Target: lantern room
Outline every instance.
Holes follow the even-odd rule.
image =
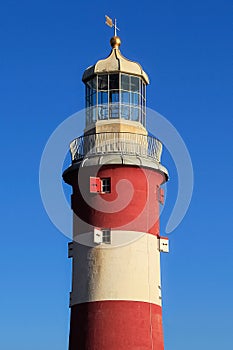
[[[124,58],[119,49],[121,42],[119,37],[115,36],[110,41],[112,48],[110,55],[105,59],[99,61],[94,65],[86,69],[83,75],[83,80],[86,90],[85,94],[86,110],[86,130],[92,129],[97,124],[104,124],[113,122],[116,123],[123,123],[126,121],[135,123],[144,128],[146,123],[146,87],[149,83],[148,77],[139,64]]]

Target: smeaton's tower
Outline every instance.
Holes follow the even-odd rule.
[[[69,255],[72,259],[72,290],[70,294],[71,319],[70,324],[69,350],[164,350],[162,322],[160,267],[160,251],[168,252],[168,240],[160,236],[159,221],[159,211],[164,195],[161,185],[167,181],[167,169],[160,164],[162,149],[162,143],[146,130],[146,90],[149,80],[141,65],[124,57],[119,50],[121,42],[119,36],[113,36],[110,41],[112,49],[109,56],[86,69],[82,79],[86,89],[86,122],[84,134],[71,142],[70,148],[72,157],[72,164],[63,174],[64,181],[72,186],[71,206],[74,214],[73,227],[73,240],[69,245]]]

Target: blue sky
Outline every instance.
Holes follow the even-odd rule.
[[[122,43],[121,52],[127,57],[141,63],[151,80],[147,93],[147,104],[170,120],[184,139],[192,158],[195,179],[192,203],[183,222],[170,236],[171,253],[162,257],[165,349],[177,350],[228,349],[232,341],[233,288],[232,229],[232,66],[232,5],[230,1],[198,0],[194,2],[168,0],[135,2],[118,0],[114,3],[107,1],[48,1],[9,0],[1,4],[0,19],[0,56],[1,178],[0,315],[0,348],[6,350],[62,350],[67,349],[69,322],[69,299],[71,268],[70,262],[67,258],[67,238],[57,231],[48,218],[40,199],[38,176],[40,157],[47,139],[53,131],[65,118],[84,107],[84,88],[80,78],[85,68],[108,55],[110,51],[109,40],[112,34],[111,29],[104,24],[104,14],[118,18]],[[162,234],[174,203],[177,191],[177,173],[171,157],[165,152],[162,162],[169,168],[171,179],[168,185],[168,196],[161,224]]]

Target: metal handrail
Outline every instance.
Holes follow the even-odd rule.
[[[73,140],[70,145],[70,149],[72,161],[77,161],[81,160],[86,156],[109,154],[115,153],[129,155],[136,155],[144,157],[152,157],[155,161],[160,162],[162,151],[162,144],[156,137],[150,136],[145,135],[126,132],[104,132],[102,133],[98,133],[87,135],[81,136]]]

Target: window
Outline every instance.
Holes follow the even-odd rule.
[[[102,244],[111,244],[111,229],[107,228],[109,229],[94,228],[94,243],[99,245]]]
[[[111,244],[111,230],[109,229],[102,229],[102,243],[109,244]]]
[[[93,193],[110,193],[111,191],[111,179],[109,178],[102,178],[102,179],[98,177],[90,177],[90,192]]]
[[[102,184],[102,193],[110,193],[111,189],[111,185],[110,178],[103,178],[102,180],[101,178]]]

